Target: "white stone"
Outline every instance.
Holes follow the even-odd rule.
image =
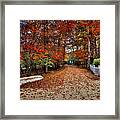
[[[41,80],[43,79],[43,76],[39,75],[37,76],[32,76],[20,78],[20,85],[30,82]]]

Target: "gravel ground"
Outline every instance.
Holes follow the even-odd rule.
[[[44,79],[39,81],[35,81],[30,83],[26,83],[20,86],[20,99],[23,100],[99,100],[100,98],[100,77],[93,75],[89,70],[85,69],[81,69],[77,67],[73,66],[66,66],[60,70],[54,71],[48,73],[43,75]]]

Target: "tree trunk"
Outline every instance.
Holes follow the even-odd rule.
[[[46,74],[48,71],[48,66],[46,64]]]
[[[44,65],[43,69],[44,67],[44,73],[46,73],[46,66]]]
[[[88,61],[87,68],[91,67],[90,66],[90,59],[91,55],[90,46],[90,40],[88,40]]]

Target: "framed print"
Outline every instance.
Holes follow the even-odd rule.
[[[74,1],[69,1],[6,1],[2,1],[1,4],[1,77],[1,118],[4,119],[119,119],[119,8],[120,6],[118,0],[112,1]]]

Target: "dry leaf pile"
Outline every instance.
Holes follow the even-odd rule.
[[[77,67],[73,66],[66,66],[62,69],[57,71],[53,71],[43,75],[44,79],[39,81],[35,81],[30,83],[26,83],[20,86],[20,99],[23,100],[99,100],[100,98],[100,79],[99,77],[92,74],[89,70],[85,69],[81,69]]]

